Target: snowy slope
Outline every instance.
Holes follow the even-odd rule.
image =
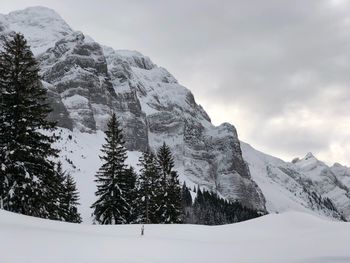
[[[350,219],[349,214],[349,210],[350,201],[347,187],[341,184],[334,174],[329,171],[329,167],[322,162],[318,161],[311,153],[307,154],[306,157],[293,163],[285,162],[277,158],[258,151],[248,144],[241,142],[243,157],[248,163],[253,180],[258,184],[266,199],[266,207],[268,212],[301,211],[306,211],[323,215],[339,219],[343,216],[348,220]]]
[[[272,213],[277,212],[283,212],[291,210],[304,211],[308,210],[306,202],[301,199],[301,198],[294,195],[295,188],[299,190],[299,192],[304,192],[301,188],[295,180],[284,174],[280,171],[272,175],[271,170],[275,167],[286,166],[286,163],[280,159],[265,154],[256,150],[248,144],[241,142],[242,150],[244,159],[247,161],[253,178],[262,190],[266,200],[266,207],[268,211]]]
[[[127,263],[142,263],[146,262],[159,263],[191,263],[196,262],[207,263],[230,263],[234,262],[245,263],[314,263],[350,262],[350,223],[345,223],[328,221],[303,213],[292,212],[277,215],[275,214],[236,224],[215,227],[195,225],[146,225],[144,237],[140,237],[140,225],[99,226],[93,225],[79,225],[46,220],[14,214],[0,210],[0,248],[1,262],[18,263],[90,263]]]

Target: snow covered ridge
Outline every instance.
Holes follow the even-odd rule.
[[[197,185],[214,191],[231,200],[239,200],[244,206],[265,211],[265,200],[259,188],[252,180],[247,166],[242,157],[240,145],[235,128],[228,123],[217,127],[211,124],[210,119],[201,106],[197,104],[191,92],[180,84],[167,70],[154,64],[149,58],[135,51],[120,51],[100,45],[80,32],[74,31],[52,10],[41,7],[34,7],[1,16],[0,29],[4,35],[12,30],[22,32],[27,39],[39,62],[43,81],[49,92],[49,99],[53,109],[50,118],[58,122],[59,126],[73,131],[93,135],[104,129],[112,111],[116,112],[123,127],[126,139],[126,145],[129,151],[138,152],[143,151],[150,147],[156,150],[164,141],[170,146],[174,154],[177,169],[189,185]],[[94,159],[98,153],[94,151],[93,155]],[[76,165],[77,170],[83,168]],[[100,144],[94,148],[99,149]]]
[[[145,225],[145,236],[140,235],[141,225],[117,225],[109,226],[72,224],[29,217],[0,210],[0,248],[1,262],[21,263],[25,262],[32,263],[77,263],[94,262],[105,263],[109,262],[120,263],[128,262],[141,263],[145,262],[160,263],[184,263],[203,262],[230,263],[234,262],[247,263],[317,263],[350,262],[349,238],[350,234],[350,223],[333,222],[303,213],[292,212],[276,215],[269,215],[240,223],[229,225],[212,227],[196,225]],[[17,254],[14,248],[22,252]]]
[[[314,213],[334,218],[340,220],[350,220],[350,193],[349,186],[350,172],[349,168],[342,166],[338,164],[330,167],[318,160],[310,152],[303,159],[296,159],[290,163],[258,151],[242,141],[241,145],[244,159],[248,162],[253,179],[260,187],[266,199],[266,208],[270,213],[294,210]]]

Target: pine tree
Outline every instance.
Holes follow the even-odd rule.
[[[57,189],[56,187],[58,199],[58,212],[56,216],[58,220],[75,223],[81,223],[81,217],[78,211],[77,207],[79,204],[79,194],[76,187],[76,184],[73,178],[70,174],[63,171],[61,162],[58,162],[56,170],[58,181],[59,183]]]
[[[162,176],[162,186],[159,190],[159,198],[161,202],[161,206],[158,212],[158,216],[161,222],[166,223],[180,223],[182,218],[181,195],[181,187],[178,178],[177,172],[173,170],[174,166],[174,160],[170,148],[164,143],[158,150],[157,154],[157,158],[158,164],[160,168]]]
[[[162,146],[158,149],[157,154],[157,159],[159,166],[160,167],[163,179],[163,183],[170,177],[170,173],[171,173],[174,167],[174,162],[172,154],[170,149],[168,145],[165,144],[165,141]]]
[[[193,223],[192,210],[192,197],[189,188],[187,187],[185,182],[184,181],[181,192],[182,211],[182,223]]]
[[[183,207],[190,207],[192,204],[192,198],[189,188],[187,187],[185,182],[184,181],[182,188],[182,195],[181,200],[183,204]]]
[[[0,145],[0,209],[4,209],[4,199],[6,198],[8,189],[8,184],[7,179],[8,181],[5,171],[6,171],[6,167],[4,163],[5,157],[4,150]],[[0,139],[1,141],[1,136]]]
[[[161,188],[161,176],[160,171],[155,155],[151,152],[144,152],[140,158],[139,163],[141,167],[140,174],[138,180],[138,215],[139,213],[138,220],[141,223],[163,223],[159,217],[158,212],[161,206],[161,202],[160,197],[158,192]]]
[[[133,167],[131,166],[125,170],[126,174],[125,193],[125,198],[130,206],[130,208],[127,219],[127,223],[133,223],[137,222],[137,198],[136,183],[137,175]]]
[[[10,211],[38,217],[51,218],[57,211],[54,201],[55,197],[54,185],[56,175],[52,158],[57,156],[57,150],[52,148],[52,143],[58,138],[44,131],[52,131],[56,124],[45,120],[51,110],[46,101],[46,90],[39,81],[38,66],[23,35],[15,34],[9,39],[4,39],[3,48],[0,52],[0,159],[1,166],[0,171],[0,192],[0,197],[3,208]]]
[[[102,153],[105,154],[99,158],[103,161],[103,164],[97,173],[96,177],[97,187],[96,195],[98,198],[96,202],[90,207],[94,209],[93,215],[96,221],[101,224],[123,224],[128,223],[128,218],[130,218],[130,205],[128,202],[127,194],[128,189],[127,185],[128,180],[126,177],[126,168],[125,161],[127,157],[123,137],[122,131],[116,117],[115,113],[113,113],[111,118],[108,122],[105,141],[107,142],[102,147]]]
[[[169,183],[168,181],[167,190],[168,198],[165,199],[168,201],[166,208],[166,223],[181,223],[182,221],[182,216],[181,195],[181,187],[178,179],[178,175],[176,171],[172,171],[170,174]]]
[[[77,207],[79,204],[79,194],[76,187],[76,184],[73,178],[70,174],[66,174],[66,179],[64,183],[65,194],[63,196],[63,200],[62,200],[64,208],[66,212],[64,219],[67,222],[77,223],[81,223],[82,221],[81,216],[79,212]]]
[[[51,209],[53,212],[49,215],[48,219],[56,220],[65,221],[66,215],[66,211],[64,205],[63,198],[66,193],[66,191],[64,183],[66,179],[66,174],[62,169],[62,163],[58,161],[57,166],[55,172],[56,170],[56,176],[54,177],[50,187],[52,192]]]
[[[201,190],[199,186],[197,188],[197,194],[193,204],[194,224],[203,224],[204,221],[203,216],[204,201],[203,195]]]

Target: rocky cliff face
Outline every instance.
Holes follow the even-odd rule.
[[[0,29],[3,35],[13,31],[19,31],[25,35],[39,61],[43,83],[49,91],[49,99],[54,110],[50,117],[58,122],[59,126],[72,130],[92,134],[104,129],[107,121],[112,111],[116,112],[123,127],[129,151],[143,151],[149,148],[155,149],[164,142],[170,145],[175,155],[176,164],[184,179],[191,183],[216,191],[228,199],[241,201],[244,205],[265,211],[265,199],[258,185],[252,180],[249,169],[243,158],[236,130],[232,125],[225,123],[217,127],[212,125],[209,117],[201,106],[197,104],[191,92],[180,84],[168,71],[154,64],[150,59],[135,51],[118,51],[108,47],[102,46],[80,32],[73,31],[54,11],[40,7],[15,12],[0,17]]]
[[[330,170],[335,174],[337,178],[341,183],[349,188],[350,186],[350,168],[342,165],[338,163],[335,163],[334,165],[330,167]]]

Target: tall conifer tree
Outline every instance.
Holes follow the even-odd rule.
[[[181,188],[177,172],[175,171],[170,172],[170,177],[167,186],[167,190],[168,198],[165,199],[168,200],[165,219],[166,219],[165,223],[181,223],[182,221],[182,213],[181,192]]]
[[[96,202],[91,206],[94,210],[93,214],[96,221],[101,224],[127,224],[130,217],[130,203],[128,203],[127,192],[129,190],[125,161],[127,157],[123,137],[122,130],[114,112],[107,126],[105,141],[107,142],[102,146],[102,150],[103,155],[99,158],[103,161],[103,164],[97,173],[96,177],[97,187],[96,195],[98,198]]]
[[[79,205],[79,194],[76,187],[76,184],[73,178],[70,174],[63,171],[61,162],[59,162],[56,169],[57,175],[58,180],[60,183],[57,189],[58,202],[59,210],[57,216],[59,220],[68,222],[77,223],[81,223],[81,215],[79,214],[77,206]]]
[[[79,194],[76,187],[76,184],[73,178],[70,174],[67,174],[66,179],[64,183],[65,194],[63,196],[63,203],[66,213],[64,220],[68,222],[77,223],[81,223],[82,221],[81,216],[79,212],[77,207],[79,204]]]
[[[126,178],[125,187],[125,198],[129,204],[130,208],[127,219],[127,223],[136,223],[137,221],[137,194],[136,185],[137,175],[133,167],[131,166],[126,169],[126,173],[125,180]]]
[[[160,199],[159,191],[161,191],[162,186],[160,169],[158,165],[157,160],[155,156],[152,152],[148,151],[149,152],[144,152],[140,159],[140,164],[141,168],[140,173],[138,180],[138,204],[139,222],[144,223],[163,223],[161,218],[159,218],[159,211],[163,202]]]
[[[164,183],[170,177],[170,173],[173,171],[174,165],[174,160],[170,149],[168,145],[164,142],[162,146],[158,149],[157,154],[157,160],[160,167]]]
[[[182,218],[181,195],[181,187],[178,178],[177,172],[173,170],[174,166],[174,159],[169,146],[164,143],[158,150],[157,153],[157,161],[161,171],[162,177],[162,187],[159,191],[159,198],[161,202],[161,206],[158,212],[158,216],[163,223],[180,223]]]
[[[23,35],[15,34],[10,38],[4,40],[0,53],[0,171],[0,184],[0,202],[4,209],[28,215],[48,218],[53,217],[58,210],[54,202],[55,198],[54,183],[56,174],[54,168],[54,164],[51,158],[57,156],[57,151],[51,147],[56,138],[42,131],[53,131],[55,123],[47,121],[46,117],[51,110],[46,102],[46,90],[39,81],[38,66]]]
[[[65,188],[64,183],[66,179],[66,174],[62,169],[62,163],[58,161],[57,165],[55,172],[56,170],[56,175],[57,176],[53,177],[53,180],[50,184],[51,191],[52,193],[51,208],[52,212],[50,214],[48,218],[51,219],[56,220],[65,221],[66,215],[66,210],[63,202],[63,198],[66,193],[66,189]]]

